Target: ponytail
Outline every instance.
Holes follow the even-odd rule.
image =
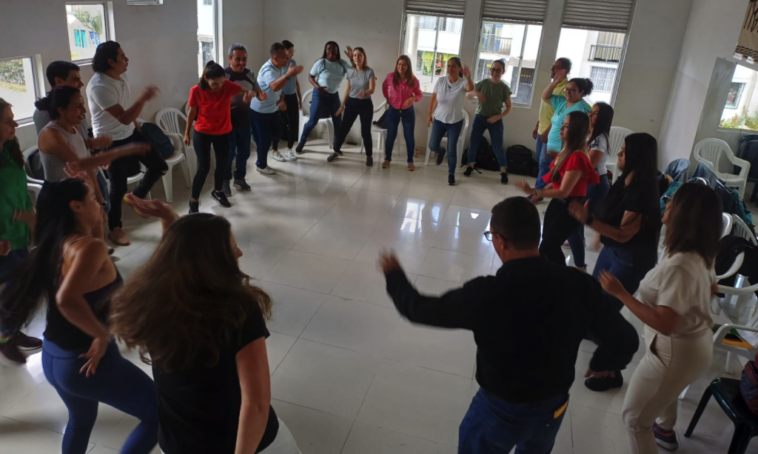
[[[71,102],[74,95],[81,94],[79,89],[69,86],[61,86],[63,85],[53,87],[48,96],[35,102],[35,106],[38,110],[47,112],[49,115],[51,120],[57,120],[60,116],[59,109],[67,109]]]
[[[210,86],[207,81],[209,79],[213,79],[221,77],[225,77],[225,71],[223,67],[222,67],[214,61],[210,59],[206,64],[203,71],[203,74],[199,81],[197,85],[204,90],[210,90]]]

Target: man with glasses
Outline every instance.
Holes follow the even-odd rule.
[[[459,454],[483,454],[508,453],[515,445],[519,454],[543,454],[551,451],[568,404],[568,394],[575,377],[574,369],[580,343],[589,332],[599,341],[586,376],[602,376],[615,367],[626,368],[638,347],[638,333],[614,308],[604,302],[601,286],[587,274],[574,269],[551,264],[539,255],[540,219],[536,207],[524,197],[512,197],[498,204],[492,209],[491,230],[485,233],[503,264],[495,276],[478,277],[439,297],[421,295],[408,280],[397,259],[392,253],[381,253],[380,264],[387,280],[387,290],[399,312],[412,322],[445,328],[472,330],[478,347],[476,377],[480,388],[459,428]]]

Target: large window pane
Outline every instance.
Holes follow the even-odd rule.
[[[13,105],[14,116],[17,121],[31,118],[35,109],[34,104],[36,97],[33,66],[31,58],[21,58],[23,59],[0,60],[0,98],[1,98]]]
[[[72,61],[85,61],[93,58],[97,47],[100,43],[108,40],[105,16],[105,8],[103,4],[66,4],[69,43]]]
[[[211,60],[218,61],[217,54],[216,4],[216,0],[197,0],[198,24],[197,36],[198,38],[198,71],[200,75],[206,63]]]
[[[737,64],[729,89],[725,105],[722,114],[720,127],[724,128],[735,129],[758,130],[758,72]]]
[[[404,47],[404,53],[410,57],[413,63],[413,70],[415,75],[419,80],[422,91],[431,92],[437,79],[446,76],[447,59],[459,56],[463,20],[459,18],[414,15],[408,13]]]

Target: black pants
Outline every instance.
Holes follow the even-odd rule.
[[[136,197],[145,198],[152,187],[168,170],[168,166],[160,154],[153,149],[146,154],[120,158],[111,162],[108,172],[111,183],[110,192],[110,210],[108,214],[108,222],[110,230],[122,227],[122,200],[127,191],[127,178],[140,173],[140,163],[144,165],[147,170],[144,176],[139,182],[133,193]],[[134,133],[129,138],[112,142],[111,149],[136,142],[147,142],[143,135],[135,129]]]
[[[230,134],[213,135],[201,133],[195,130],[193,137],[194,148],[197,158],[197,171],[193,181],[191,198],[198,199],[210,168],[210,150],[212,144],[216,159],[216,166],[214,174],[214,190],[221,192],[228,158],[230,142]]]
[[[543,230],[542,239],[539,250],[541,255],[553,263],[565,265],[565,256],[562,251],[562,245],[575,230],[579,226],[579,222],[568,213],[568,204],[573,200],[578,198],[568,198],[566,199],[552,199],[546,211],[543,223]]]
[[[345,140],[357,117],[360,116],[361,130],[361,134],[366,152],[366,156],[372,156],[372,140],[371,129],[373,117],[373,104],[370,98],[365,99],[349,98],[346,102],[342,122],[340,129],[337,133],[337,138],[334,150],[339,152]]]
[[[279,112],[281,120],[281,132],[280,137],[272,137],[272,150],[277,151],[280,138],[283,140],[286,138],[288,146],[288,149],[291,149],[294,143],[298,140],[299,128],[299,104],[297,94],[284,95],[286,110]]]

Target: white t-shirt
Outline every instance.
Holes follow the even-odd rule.
[[[679,323],[670,337],[688,337],[700,333],[704,330],[710,329],[713,323],[710,313],[709,305],[712,298],[711,286],[716,280],[714,268],[708,268],[705,262],[699,254],[692,252],[668,255],[654,268],[647,274],[640,284],[638,296],[641,302],[651,307],[664,306],[668,307],[679,315]]]
[[[433,115],[435,120],[448,124],[454,124],[463,120],[463,104],[466,92],[465,88],[467,80],[461,76],[455,83],[451,83],[448,77],[443,77],[437,80],[433,91],[436,95],[437,105]]]
[[[608,137],[604,134],[599,134],[595,140],[591,142],[589,146],[589,150],[595,150],[603,152],[601,159],[598,164],[596,169],[599,176],[606,175],[607,171],[606,163],[608,155],[609,149]]]
[[[114,140],[123,140],[130,137],[133,133],[135,128],[133,124],[124,125],[120,121],[110,114],[106,110],[118,104],[125,110],[131,108],[131,91],[125,74],[120,75],[120,79],[114,79],[104,73],[95,73],[88,84],[86,89],[91,117],[94,136],[99,137],[103,135],[108,135]]]

